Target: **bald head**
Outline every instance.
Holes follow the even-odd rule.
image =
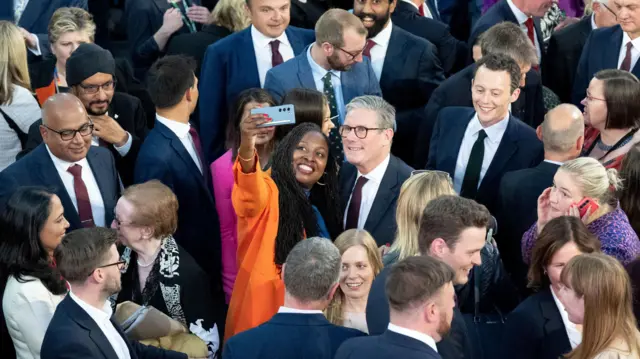
[[[82,116],[86,118],[87,116],[85,108],[81,101],[75,96],[69,93],[59,93],[48,98],[45,102],[42,109],[42,118],[43,124],[55,129],[59,121],[64,122],[68,117]]]
[[[66,93],[62,93],[49,97],[43,106],[42,113],[42,117],[43,123],[40,127],[40,132],[44,141],[51,152],[56,157],[65,161],[74,163],[86,157],[86,155],[91,145],[92,135],[92,126],[84,106],[80,100],[72,94]]]
[[[580,150],[584,134],[584,119],[581,111],[575,106],[571,104],[561,104],[550,111],[546,114],[545,119],[541,126],[542,136],[545,152],[551,152],[561,154],[573,153]]]

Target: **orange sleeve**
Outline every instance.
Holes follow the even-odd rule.
[[[277,201],[277,189],[273,181],[268,174],[262,170],[257,154],[253,154],[256,158],[256,171],[251,173],[244,173],[237,157],[233,166],[234,182],[232,193],[232,201],[237,217],[258,217],[264,210],[267,205],[274,196],[273,189],[276,188],[275,196]]]

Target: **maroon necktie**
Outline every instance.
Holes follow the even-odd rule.
[[[283,58],[280,52],[279,51],[279,47],[280,41],[278,40],[274,40],[270,42],[270,44],[272,52],[272,67],[275,67],[283,63]]]
[[[621,64],[620,69],[620,70],[627,71],[631,71],[631,61],[632,57],[631,54],[631,50],[633,47],[633,45],[631,41],[627,43],[626,48],[627,46],[626,54]]]
[[[368,57],[371,58],[370,52],[371,50],[376,44],[373,40],[369,39],[368,39],[366,43],[366,45],[363,51],[363,55]]]
[[[66,170],[74,176],[74,189],[76,197],[78,212],[82,227],[86,228],[95,227],[91,205],[87,188],[81,176],[82,168],[79,164],[73,164]]]
[[[424,17],[425,13],[424,12],[424,3],[422,4],[418,7],[418,9],[420,16]]]
[[[348,208],[346,221],[345,230],[356,228],[358,227],[359,212],[360,212],[362,196],[362,190],[363,186],[367,183],[368,179],[364,176],[360,176],[357,180],[353,190],[350,203]]]
[[[534,22],[533,18],[529,17],[525,22],[525,23],[527,30],[527,35],[536,50],[537,50],[535,39],[535,33]],[[540,67],[536,65],[537,66],[533,66],[534,69],[538,69]]]
[[[202,148],[199,136],[195,128],[190,126],[189,130],[189,134],[191,135],[194,146],[196,150],[198,159],[202,168],[202,169],[203,174],[205,170],[204,166],[204,162],[202,159]]]

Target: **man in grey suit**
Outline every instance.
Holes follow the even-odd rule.
[[[324,13],[317,22],[315,30],[316,42],[309,46],[306,51],[286,62],[269,70],[266,76],[264,87],[278,100],[282,98],[287,91],[296,88],[310,88],[323,92],[327,98],[335,126],[330,135],[331,145],[331,150],[340,161],[343,157],[342,144],[337,130],[344,121],[345,115],[345,105],[350,102],[353,98],[364,95],[373,95],[382,97],[380,86],[371,65],[369,58],[365,56],[370,48],[365,47],[367,31],[360,19],[354,15],[342,9],[331,9]]]

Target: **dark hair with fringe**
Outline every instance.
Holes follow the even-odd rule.
[[[275,264],[279,266],[285,263],[287,255],[296,244],[305,237],[310,238],[318,235],[317,220],[311,205],[316,206],[325,221],[331,237],[336,238],[342,231],[341,219],[342,213],[338,188],[338,167],[334,158],[329,151],[327,162],[322,179],[325,185],[313,185],[308,198],[303,188],[296,180],[292,163],[294,150],[305,135],[310,132],[317,132],[325,138],[329,148],[329,141],[316,124],[305,123],[297,126],[289,132],[277,146],[272,156],[272,177],[279,191],[279,212],[278,231],[275,243]]]

